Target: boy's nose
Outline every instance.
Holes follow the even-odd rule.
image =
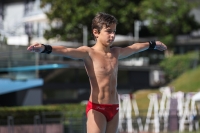
[[[115,32],[113,32],[109,35],[114,36],[115,36]]]

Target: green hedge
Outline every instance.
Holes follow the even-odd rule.
[[[36,115],[40,117],[42,120],[45,116],[45,118],[61,118],[68,119],[72,118],[74,119],[82,117],[85,113],[85,105],[79,104],[61,104],[59,105],[54,105],[36,106],[31,106],[13,107],[0,107],[0,120],[7,120],[8,116],[12,116],[17,124],[26,124],[33,123],[34,118]],[[19,120],[20,122],[17,121]]]
[[[171,57],[166,58],[159,64],[160,66],[164,71],[166,75],[166,79],[169,81],[171,81],[179,76],[184,72],[185,72],[193,67],[194,62],[197,61],[198,61],[198,56],[199,56],[196,52],[192,52],[190,53],[179,55],[175,55]]]

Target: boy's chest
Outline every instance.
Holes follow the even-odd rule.
[[[94,68],[96,72],[107,73],[105,74],[116,72],[116,71],[118,67],[118,61],[117,57],[112,54],[108,53],[110,54],[101,55],[103,54],[95,54],[92,59]]]

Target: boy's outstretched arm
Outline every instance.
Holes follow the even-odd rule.
[[[56,55],[64,56],[75,59],[82,59],[86,58],[89,54],[88,53],[88,47],[84,46],[77,48],[69,48],[62,46],[57,46],[44,45],[39,43],[34,43],[36,44],[30,45],[27,49],[28,51],[33,52],[40,53],[44,52],[44,49],[45,51],[46,49],[45,53],[48,53],[48,51],[49,50],[51,54]],[[46,46],[46,48],[45,50],[45,46]]]
[[[160,51],[163,51],[167,49],[167,46],[161,42],[159,41],[148,41],[150,42],[139,43],[135,43],[129,46],[122,48],[119,49],[119,59],[125,58],[133,54],[149,49],[156,49]]]

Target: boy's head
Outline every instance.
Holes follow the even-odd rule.
[[[112,24],[117,24],[117,19],[112,15],[106,13],[100,12],[101,13],[97,13],[97,14],[92,21],[92,33],[94,29],[98,30],[98,32],[99,34],[102,29],[104,25],[106,28],[110,26]],[[96,38],[93,34],[95,41],[96,39]]]

